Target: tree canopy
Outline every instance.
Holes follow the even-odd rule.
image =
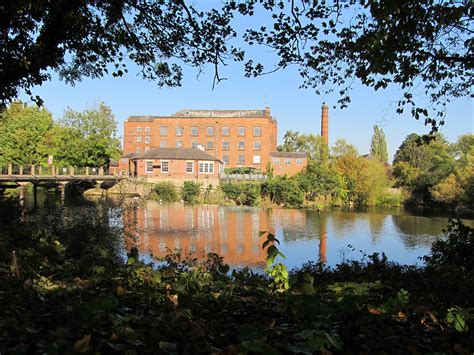
[[[284,141],[282,145],[278,146],[278,151],[289,152],[305,152],[307,155],[309,160],[327,161],[329,157],[329,150],[324,140],[321,136],[310,133],[311,134],[305,134],[290,130],[285,133],[284,137]]]
[[[376,125],[374,125],[374,132],[372,137],[370,150],[370,154],[380,160],[381,162],[386,163],[388,162],[388,155],[387,144],[384,131]]]
[[[183,64],[201,68],[209,64],[215,69],[214,82],[221,80],[218,68],[230,61],[247,59],[245,66],[246,76],[257,76],[296,64],[302,79],[302,87],[314,89],[316,94],[328,93],[336,90],[339,94],[339,107],[346,107],[350,101],[350,91],[355,78],[363,84],[376,90],[394,86],[403,90],[396,110],[400,113],[408,108],[416,119],[422,118],[435,129],[444,122],[445,106],[451,99],[470,95],[473,82],[473,54],[472,8],[470,0],[440,1],[431,0],[322,2],[261,0],[248,2],[230,1],[217,8],[202,10],[184,1],[142,1],[136,0],[100,1],[6,0],[1,3],[0,102],[4,105],[15,98],[21,89],[30,94],[32,87],[50,79],[50,70],[56,70],[64,80],[72,84],[84,77],[98,78],[110,72],[117,77],[127,72],[127,63],[132,62],[139,66],[141,76],[167,86],[181,85]],[[240,41],[235,47],[231,39],[239,35],[250,45],[261,45],[274,49],[276,62],[268,68],[250,54],[239,49],[244,42]],[[251,26],[238,34],[233,21],[240,16],[255,16],[262,13],[256,28]],[[415,94],[415,88],[423,88],[420,97]]]

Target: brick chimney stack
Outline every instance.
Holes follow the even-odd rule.
[[[329,106],[325,103],[324,102],[322,106],[321,127],[321,135],[323,138],[326,144],[328,145],[328,114]]]
[[[268,107],[265,107],[265,114],[266,118],[270,118],[270,107],[266,106]]]

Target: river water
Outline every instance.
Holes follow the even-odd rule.
[[[299,267],[307,261],[323,262],[330,266],[334,266],[344,260],[360,260],[374,252],[385,253],[389,259],[402,264],[422,264],[421,257],[428,254],[432,243],[443,235],[442,230],[448,225],[448,218],[411,211],[401,208],[372,208],[353,210],[330,210],[318,212],[314,210],[237,207],[210,205],[186,205],[179,203],[161,204],[155,201],[143,201],[132,208],[128,208],[118,218],[126,233],[135,235],[142,257],[149,262],[154,256],[159,257],[166,255],[171,250],[179,249],[199,258],[213,251],[224,257],[224,261],[233,266],[249,266],[255,269],[259,269],[264,266],[266,253],[261,247],[265,238],[258,235],[263,230],[275,235],[280,242],[280,249],[287,258],[282,261],[290,268]],[[70,201],[63,206],[69,209],[86,209],[97,204],[102,204],[112,212],[121,211],[113,201],[93,198],[93,202],[76,204]],[[39,205],[48,203],[60,206],[59,196],[52,194],[43,194],[39,200]],[[25,209],[31,208],[31,196],[26,195]],[[464,219],[466,224],[474,227],[474,219]]]

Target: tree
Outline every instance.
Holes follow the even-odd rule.
[[[251,16],[261,7],[272,15],[272,23],[247,30],[244,37],[249,44],[264,45],[273,49],[278,57],[275,65],[267,70],[259,61],[249,60],[246,64],[247,76],[257,76],[293,65],[297,66],[300,75],[303,79],[303,87],[315,89],[316,94],[333,92],[337,88],[340,94],[339,107],[346,107],[351,100],[349,94],[355,77],[364,85],[377,90],[397,85],[403,90],[398,102],[398,114],[408,108],[415,119],[423,118],[435,130],[439,124],[444,124],[444,107],[451,99],[470,95],[474,81],[472,47],[474,42],[472,28],[472,4],[469,0],[449,1],[414,0],[402,1],[338,1],[306,2],[265,0],[258,2],[229,2],[228,6],[246,16]],[[426,97],[430,104],[417,104],[412,92],[415,87],[423,87],[422,102]]]
[[[442,135],[437,134],[430,140],[416,134],[410,134],[405,139],[400,146],[395,155],[393,163],[394,173],[398,186],[406,187],[414,191],[422,192],[426,195],[429,189],[453,172],[454,166],[454,155],[451,147]]]
[[[285,133],[284,137],[284,141],[282,145],[278,146],[278,151],[289,152],[304,152],[308,155],[308,160],[327,161],[329,156],[328,148],[321,136],[310,133],[311,134],[304,134],[294,131],[289,130]]]
[[[348,143],[345,139],[339,138],[338,138],[335,143],[333,147],[331,149],[331,154],[333,158],[344,156],[358,157],[358,152],[356,147],[351,144]]]
[[[14,102],[5,110],[0,115],[0,164],[7,164],[11,163],[15,164],[28,165],[32,164],[37,165],[47,162],[48,156],[51,152],[48,142],[48,132],[53,126],[53,119],[51,113],[45,109],[34,106],[30,106],[21,102]]]
[[[387,144],[385,136],[384,131],[376,125],[374,125],[374,131],[371,142],[370,154],[375,157],[379,159],[383,163],[388,163],[388,155]]]
[[[154,80],[161,86],[179,86],[182,78],[182,64],[200,67],[210,63],[215,69],[215,81],[219,81],[218,65],[231,57],[239,61],[243,54],[234,48],[229,48],[225,41],[236,34],[229,24],[231,13],[212,9],[207,12],[199,11],[182,0],[173,1],[109,0],[100,1],[52,0],[3,0],[0,5],[2,17],[0,24],[0,64],[0,105],[4,106],[18,95],[18,91],[23,89],[30,94],[33,85],[40,85],[50,78],[50,70],[56,70],[65,81],[72,84],[84,77],[99,78],[111,72],[113,76],[121,76],[127,72],[127,62],[134,62],[140,69],[140,75],[144,78]],[[40,104],[42,99],[36,97]]]
[[[117,159],[120,155],[120,141],[116,137],[117,127],[117,123],[111,110],[105,103],[101,102],[97,107],[90,108],[80,112],[69,109],[64,116],[59,122],[58,135],[58,158],[73,166],[94,166],[103,167],[107,166],[111,158]]]

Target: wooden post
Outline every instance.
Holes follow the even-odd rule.
[[[73,167],[69,167],[69,173],[72,177],[74,174],[74,168]]]
[[[114,167],[113,170],[114,174],[113,172],[113,175],[116,176],[118,175],[118,171],[117,167]]]
[[[19,167],[19,174],[20,176],[23,175],[23,167],[21,164]]]
[[[42,175],[42,166],[40,165],[38,169],[38,175]]]
[[[8,164],[8,175],[12,175],[12,172],[13,168],[12,164]]]
[[[30,175],[35,175],[35,165],[31,165]]]
[[[51,175],[55,175],[55,167],[53,166],[51,166]]]
[[[99,170],[99,176],[103,176],[104,175],[104,171],[103,167],[100,167]]]
[[[86,167],[86,176],[89,176],[89,167]]]
[[[59,167],[60,166],[56,167],[56,174],[54,175],[60,175],[60,172]]]

